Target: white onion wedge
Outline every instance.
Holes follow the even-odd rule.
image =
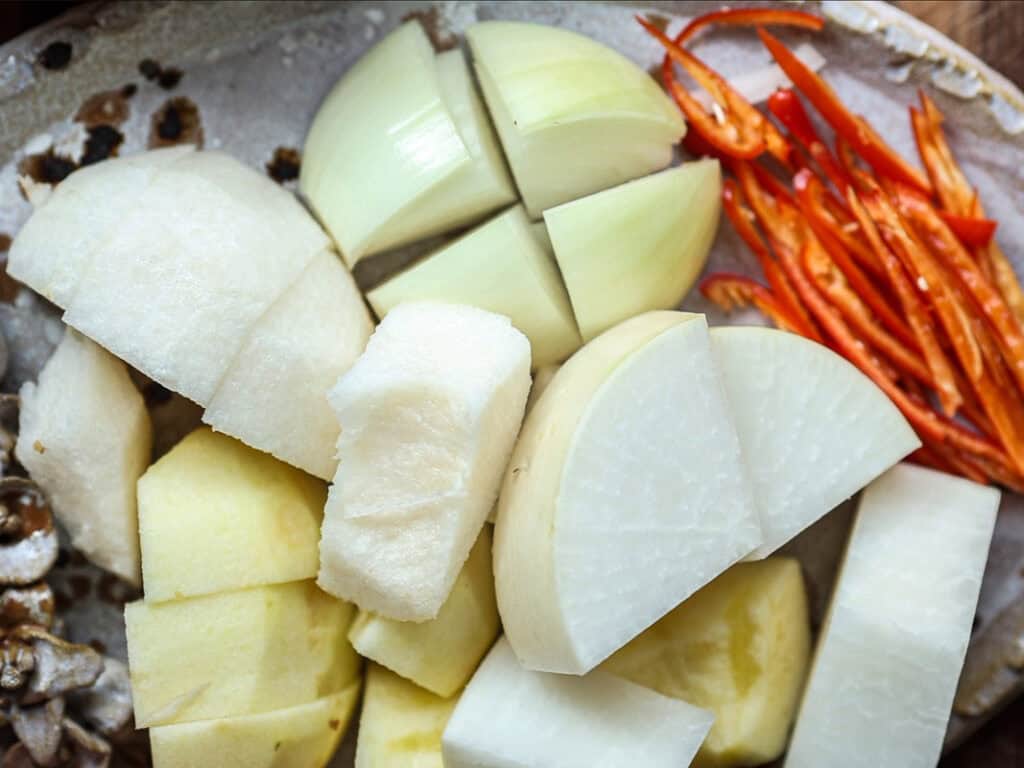
[[[816,768],[841,765],[851,768],[930,768],[938,763],[954,696],[965,657],[1000,498],[997,489],[909,464],[897,465],[869,486],[863,495],[818,645],[785,764],[789,768]]]
[[[368,293],[367,299],[380,318],[403,301],[430,300],[466,304],[507,316],[530,339],[533,367],[560,362],[578,348],[581,342],[569,300],[550,252],[540,244],[521,206],[515,206],[434,253]]]
[[[362,608],[401,621],[424,621],[437,617],[492,507],[522,418],[529,387],[529,343],[507,318],[467,306],[417,302],[401,305],[389,313],[375,331],[363,355],[329,394],[342,429],[337,451],[341,462],[326,505],[321,542],[320,585],[328,592],[355,602]]]
[[[529,216],[537,219],[545,209],[655,171],[669,165],[673,146],[685,134],[685,125],[678,110],[649,75],[620,54],[588,38],[566,30],[542,25],[492,20],[472,26],[466,32],[483,92]]]
[[[72,544],[94,562],[136,586],[141,582],[138,520],[135,487],[150,461],[153,429],[142,397],[134,386],[123,363],[92,342],[69,330],[39,375],[38,383],[25,383],[21,389],[20,429],[14,455],[48,496],[57,517],[71,535]]]
[[[721,372],[757,503],[764,541],[754,556],[767,556],[920,446],[920,441],[900,412],[876,385],[849,362],[824,346],[787,332],[757,327],[724,327],[711,330],[712,347]]]
[[[363,350],[374,326],[353,278],[334,252],[324,250],[311,262],[302,275],[256,323],[219,384],[203,416],[204,422],[317,477],[330,480],[338,467],[335,452],[339,428],[325,395]]]
[[[559,369],[526,420],[502,487],[495,536],[495,575],[499,610],[508,640],[520,661],[529,669],[582,675],[753,549],[761,542],[755,506],[722,385],[715,369],[704,317],[676,312],[651,312],[622,323],[586,345]]]
[[[514,199],[514,192],[486,115],[476,95],[462,53],[456,50],[437,57],[420,25],[412,21],[395,30],[358,61],[335,86],[319,109],[306,140],[299,186],[351,265],[367,255],[460,226]]]
[[[646,768],[676,768],[689,764],[712,724],[713,714],[599,671],[580,678],[529,671],[520,667],[507,641],[503,637],[492,649],[462,694],[444,732],[442,740],[444,768],[590,768],[594,766],[642,766]]]
[[[720,209],[721,172],[717,160],[703,160],[682,165],[544,211],[544,219],[584,342],[616,324],[645,311],[676,308],[702,270],[717,229]]]

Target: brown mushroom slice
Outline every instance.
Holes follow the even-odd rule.
[[[0,583],[22,586],[37,581],[47,573],[56,561],[58,553],[58,540],[50,510],[37,486],[27,479],[18,477],[7,477],[0,480]]]
[[[24,588],[13,587],[0,591],[0,627],[14,627],[24,624],[32,624],[47,628],[51,627],[54,618],[55,606],[54,593],[47,583],[38,583]]]
[[[71,693],[69,697],[72,708],[87,723],[104,736],[110,736],[119,732],[129,723],[133,710],[129,675],[127,665],[115,659],[106,657],[103,671],[92,686]]]
[[[0,648],[0,690],[6,691],[16,691],[22,688],[35,666],[35,655],[31,644],[14,637],[9,637],[4,639]]]
[[[92,685],[102,673],[104,666],[103,656],[87,645],[69,643],[38,628],[25,625],[15,630],[15,635],[30,642],[34,651],[35,667],[22,696],[22,702],[29,704],[59,696],[74,690]]]

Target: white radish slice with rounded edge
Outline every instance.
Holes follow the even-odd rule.
[[[333,251],[322,251],[308,266],[301,277],[258,319],[218,386],[204,414],[204,422],[313,475],[330,481],[338,467],[335,453],[339,428],[326,394],[362,352],[373,329],[371,317],[351,275]]]
[[[520,661],[530,669],[582,675],[761,543],[756,510],[734,427],[712,356],[705,318],[678,312],[653,312],[628,320],[586,345],[561,367],[528,416],[508,469],[499,504],[495,541],[495,574],[499,610],[507,637]]]
[[[550,251],[539,242],[521,206],[515,206],[425,258],[368,293],[367,299],[380,317],[401,303],[412,300],[432,300],[466,304],[507,316],[530,339],[533,365],[537,367],[561,362],[582,344],[564,286]]]
[[[293,196],[263,175],[220,152],[195,152],[183,156],[159,172],[137,202],[137,209],[104,241],[81,278],[64,320],[158,382],[205,406],[249,330],[270,305],[297,279],[310,261],[330,244],[326,236]]]
[[[424,621],[438,616],[493,504],[522,419],[530,383],[529,342],[505,317],[467,306],[415,301],[393,309],[377,328],[362,355],[329,395],[342,429],[338,445],[339,468],[328,499],[322,531],[319,583],[326,591],[357,603],[362,608],[400,621]]]
[[[920,446],[920,441],[900,412],[876,385],[848,361],[822,345],[787,332],[757,327],[724,327],[711,330],[712,346],[722,377],[755,494],[764,541],[754,555],[767,556]]]
[[[719,225],[721,174],[717,160],[703,160],[689,163],[560,205],[543,213],[547,230],[584,342],[616,324],[645,311],[677,308],[703,268]]]
[[[502,638],[489,653],[461,696],[442,736],[444,768],[618,768],[638,765],[647,768],[674,768],[689,765],[712,724],[713,714],[597,670],[581,678],[524,670],[518,663],[506,639]]]
[[[490,20],[470,27],[466,33],[484,95],[529,216],[539,218],[543,210],[593,192],[613,186],[668,166],[674,146],[685,134],[685,124],[677,109],[650,75],[617,52],[579,34],[545,25]]]

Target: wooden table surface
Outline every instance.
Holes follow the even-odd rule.
[[[939,30],[978,56],[1024,89],[1024,0],[897,0],[895,4]],[[942,768],[1024,768],[1024,699],[1020,699],[984,728],[966,744],[942,762]],[[0,42],[19,34],[24,30],[64,11],[77,2],[21,2],[0,0]]]

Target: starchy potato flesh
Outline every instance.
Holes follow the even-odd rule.
[[[817,647],[785,764],[789,768],[816,768],[839,765],[855,768],[930,768],[938,763],[959,675],[964,661],[1000,497],[997,489],[909,464],[899,464],[871,484],[863,495]]]
[[[822,345],[779,330],[750,327],[722,327],[711,330],[712,346],[723,380],[757,502],[764,542],[754,554],[767,556],[920,446],[920,441],[901,413],[875,384],[848,361]]]
[[[82,272],[64,318],[66,322],[163,385],[205,406],[252,325],[302,272],[310,261],[330,244],[326,236],[291,194],[257,171],[218,151],[190,152],[159,169],[125,218],[107,237]]]
[[[529,387],[530,350],[528,340],[503,317],[467,306],[421,302],[404,304],[391,311],[377,328],[364,353],[329,395],[342,429],[337,452],[341,463],[326,506],[320,547],[321,563],[318,582],[325,590],[383,616],[403,621],[424,621],[435,617],[447,598],[496,497],[502,475],[520,425]]]
[[[349,69],[321,105],[306,140],[299,187],[341,249],[349,266],[367,255],[461,226],[515,199],[515,193],[484,110],[475,92],[461,51],[453,51],[436,57],[421,26],[413,20],[392,32]]]
[[[622,680],[599,670],[582,677],[549,674],[525,670],[518,663],[506,639],[500,639],[464,690],[442,736],[444,768],[591,768],[595,766],[643,766],[647,768],[675,768],[688,765],[712,723],[711,713]]]
[[[617,52],[577,33],[544,25],[505,21],[489,21],[472,25],[466,33],[481,87],[527,211],[532,218],[539,218],[545,209],[644,175],[669,165],[674,144],[684,136],[685,126],[680,113],[648,74]]]
[[[70,303],[81,276],[96,252],[115,229],[123,225],[137,208],[140,199],[158,170],[193,150],[190,145],[156,150],[129,157],[116,157],[84,167],[71,174],[53,189],[42,204],[35,206],[31,217],[25,222],[11,246],[7,263],[7,273],[64,309]]]
[[[582,344],[569,299],[550,251],[539,243],[521,206],[515,206],[485,223],[369,292],[367,298],[380,318],[403,301],[430,300],[466,304],[509,317],[514,325],[530,339],[533,365],[537,367],[561,362]]]
[[[219,768],[322,768],[327,765],[346,729],[358,701],[360,685],[357,680],[337,693],[303,704],[259,714],[153,727],[150,731],[154,768],[196,768],[200,766],[215,766]]]
[[[771,558],[757,562],[736,564],[613,655],[600,667],[606,671],[712,712],[716,719],[694,762],[695,768],[727,768],[768,764],[782,754],[805,680],[810,646],[810,631],[807,599],[799,562],[788,558]]]
[[[145,472],[138,483],[139,512],[145,594],[146,601],[155,602],[312,578],[317,574],[319,530],[327,491],[324,483],[224,435],[217,434],[204,427],[194,431]]]
[[[152,426],[142,396],[134,386],[123,363],[92,342],[69,329],[40,374],[37,383],[27,382],[20,389],[19,433],[14,455],[47,496],[58,519],[69,532],[73,545],[95,563],[138,587],[141,581],[138,522],[135,485],[149,463],[152,446]]]
[[[311,580],[221,593],[156,604],[138,601],[125,607],[126,630],[136,726],[144,727],[261,713],[310,702],[343,689],[358,675],[359,659],[345,638],[356,609],[321,592]]]
[[[582,348],[560,368],[526,420],[502,487],[495,533],[496,594],[505,633],[520,662],[530,669],[573,674],[585,673],[761,543],[752,495],[723,389],[714,365],[704,317],[676,312],[651,312],[622,323]]]
[[[446,699],[435,695],[378,665],[370,663],[366,676],[366,686],[359,725],[355,762],[355,768],[443,768],[441,745],[442,732],[458,700],[457,696]]]
[[[685,164],[559,205],[543,212],[547,230],[584,342],[618,323],[645,311],[677,308],[703,268],[717,230],[720,206],[721,173],[717,160],[702,160]]]
[[[362,352],[374,324],[350,273],[332,251],[323,251],[311,262],[303,274],[255,324],[219,384],[202,418],[206,423],[315,476],[330,481],[338,467],[335,452],[339,429],[325,395]]]
[[[359,654],[386,667],[436,695],[450,697],[463,687],[498,635],[499,627],[491,563],[491,527],[485,525],[449,595],[436,618],[420,623],[394,621],[365,611],[359,613],[349,631],[348,639]]]

